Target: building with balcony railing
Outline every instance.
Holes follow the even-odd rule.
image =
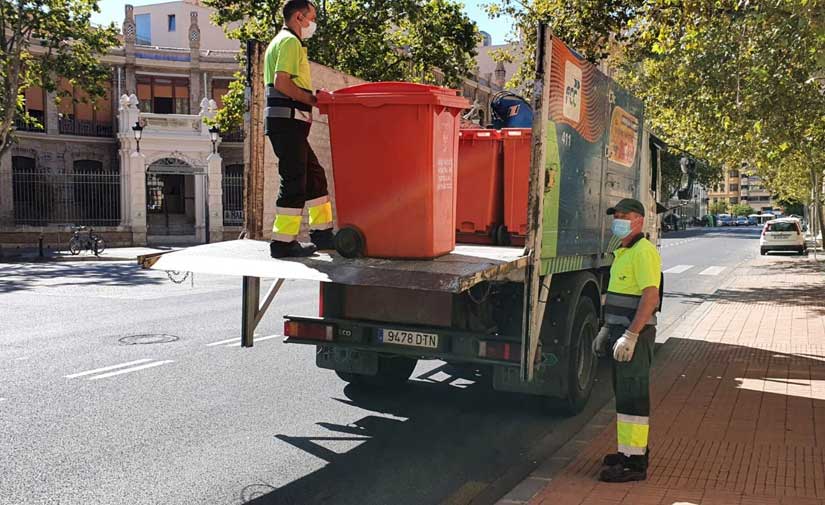
[[[137,7],[125,6],[122,43],[99,58],[112,69],[103,96],[93,99],[61,78],[53,93],[35,87],[24,90],[24,107],[35,122],[16,121],[16,143],[0,160],[0,247],[32,247],[43,234],[46,243],[64,247],[70,225],[91,225],[112,245],[138,245],[158,243],[197,243],[238,237],[244,220],[243,131],[237,127],[224,132],[213,147],[204,120],[221,107],[238,67],[238,43],[227,39],[220,28],[199,21],[210,17],[211,9],[194,0],[184,0]],[[499,88],[477,76],[462,85],[465,96],[482,104],[481,122],[489,121],[489,99]],[[363,81],[312,62],[313,79],[318,87],[334,90]],[[323,166],[332,169],[326,118],[316,114],[310,140]],[[278,185],[273,152],[267,147],[269,160],[264,213],[273,213]],[[132,127],[137,121],[144,127],[139,153]]]

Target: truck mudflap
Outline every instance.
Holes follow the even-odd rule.
[[[284,326],[285,343],[318,345],[316,362],[319,367],[348,372],[369,374],[375,370],[378,355],[395,355],[416,358],[505,366],[519,368],[521,349],[518,337],[462,331],[441,327],[419,326],[333,318],[286,316]]]

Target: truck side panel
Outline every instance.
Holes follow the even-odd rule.
[[[574,258],[573,262],[584,261],[578,258],[600,255],[613,249],[605,215],[606,208],[622,197],[639,197],[639,179],[643,106],[640,102],[558,40],[552,39],[549,112],[550,118],[546,130],[546,152],[545,167],[548,173],[545,191],[542,245],[543,274],[572,269],[551,259],[564,257]]]

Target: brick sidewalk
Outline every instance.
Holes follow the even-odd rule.
[[[825,275],[811,258],[761,256],[736,272],[726,286],[701,305],[658,352],[652,378],[651,459],[647,482],[609,485],[597,481],[602,455],[615,451],[615,420],[599,432],[567,467],[544,481],[548,484],[529,501],[530,505],[613,504],[655,505],[691,504],[702,505],[825,505],[825,289]]]

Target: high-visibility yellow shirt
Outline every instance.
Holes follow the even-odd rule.
[[[264,85],[274,84],[277,72],[284,72],[290,75],[295,85],[311,92],[312,84],[307,49],[296,35],[287,29],[282,29],[268,45],[264,58]]]
[[[621,247],[615,251],[615,258],[610,271],[610,279],[607,291],[614,293],[637,296],[641,296],[644,289],[651,287],[659,288],[661,280],[661,258],[655,246],[643,237],[630,248]]]

